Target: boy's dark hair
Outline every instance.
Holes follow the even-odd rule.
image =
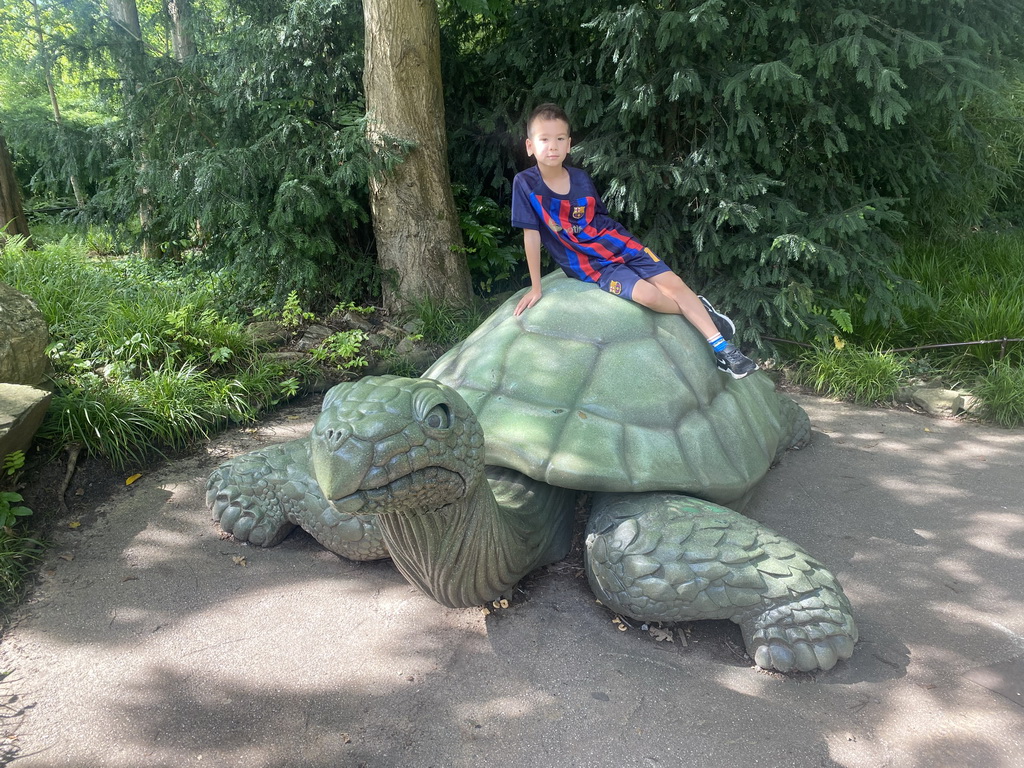
[[[565,111],[559,106],[553,103],[544,103],[534,108],[527,121],[527,135],[530,135],[530,130],[534,121],[538,119],[551,120],[560,120],[566,123],[570,128],[569,132],[571,135],[571,125],[568,117]]]

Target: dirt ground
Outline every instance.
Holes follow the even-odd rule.
[[[37,580],[0,640],[3,748],[0,756],[27,768],[234,766],[249,768],[454,767],[657,768],[668,765],[875,768],[1016,767],[1024,763],[1024,516],[1019,488],[1024,432],[799,396],[815,432],[809,447],[787,454],[757,489],[746,514],[796,540],[833,570],[851,599],[861,636],[852,658],[824,674],[784,676],[757,671],[745,655],[737,628],[725,621],[670,626],[667,640],[640,626],[622,626],[592,598],[576,554],[524,580],[507,608],[447,610],[414,591],[388,562],[354,564],[334,557],[300,531],[267,551],[222,538],[205,507],[203,489],[211,468],[228,457],[306,433],[320,406],[316,397],[292,405],[249,430],[231,429],[194,453],[144,468],[106,474],[86,463],[70,484],[70,515],[57,524]],[[128,487],[123,479],[137,470],[143,477]]]

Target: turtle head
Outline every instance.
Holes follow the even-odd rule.
[[[326,394],[322,411],[312,430],[310,442],[314,474],[323,493],[337,510],[352,514],[417,514],[431,511],[465,497],[483,475],[484,440],[482,430],[470,407],[455,390],[434,380],[381,376],[338,385]]]

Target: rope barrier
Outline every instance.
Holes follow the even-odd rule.
[[[1024,338],[1001,338],[1003,339],[984,340],[923,345],[911,347],[889,349],[886,353],[895,353],[962,346],[989,344],[1001,344],[999,360],[1005,358],[1007,344],[1011,343],[1024,342]],[[790,344],[807,348],[814,348],[814,344],[767,336],[761,337],[769,341]]]

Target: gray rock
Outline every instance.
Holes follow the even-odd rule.
[[[0,383],[0,460],[16,451],[27,451],[35,434],[45,415],[51,399],[51,393],[40,388],[18,384]]]
[[[46,347],[49,341],[49,331],[45,318],[29,296],[5,284],[0,282],[0,382],[33,386],[40,384],[43,380],[48,366]]]
[[[343,325],[348,329],[354,329],[361,330],[368,333],[376,330],[376,326],[360,314],[350,311],[346,311],[341,315],[340,320]]]
[[[313,325],[306,329],[295,348],[299,351],[309,351],[318,347],[321,343],[332,335],[333,331],[328,327],[321,325]]]
[[[267,346],[272,347],[282,345],[290,339],[291,333],[285,326],[278,322],[270,320],[271,321],[257,321],[246,326],[246,332],[256,345],[262,347]]]

